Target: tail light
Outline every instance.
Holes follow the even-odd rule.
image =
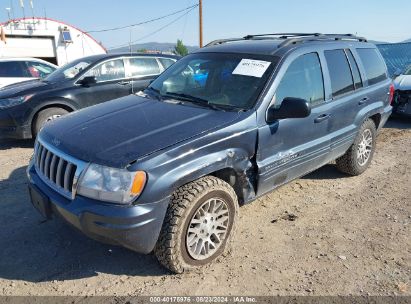
[[[391,84],[389,88],[389,101],[390,105],[392,105],[394,97],[395,89],[393,84]]]

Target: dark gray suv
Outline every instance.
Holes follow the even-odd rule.
[[[174,272],[181,272],[209,263],[225,252],[235,229],[239,205],[248,203],[282,185],[334,160],[338,169],[350,175],[359,175],[370,165],[376,145],[376,137],[392,111],[391,103],[394,91],[381,55],[375,46],[364,39],[350,35],[296,34],[272,34],[268,35],[250,35],[243,38],[216,41],[178,61],[157,78],[142,92],[69,114],[45,126],[38,136],[33,157],[28,167],[32,204],[47,218],[58,215],[89,236],[101,241],[120,245],[142,253],[154,251],[160,262]]]

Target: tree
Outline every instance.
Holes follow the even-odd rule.
[[[177,43],[174,49],[174,53],[181,56],[184,56],[188,54],[188,50],[186,46],[183,44],[182,40],[178,39],[177,42]]]

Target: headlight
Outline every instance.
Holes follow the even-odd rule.
[[[80,179],[77,189],[77,193],[84,196],[103,201],[124,204],[128,204],[139,196],[143,190],[146,182],[146,173],[143,171],[132,172],[125,169],[119,169],[102,166],[95,164],[90,164]]]
[[[0,109],[2,109],[12,107],[16,105],[21,104],[29,100],[33,95],[24,95],[26,96],[11,97],[13,98],[0,99]]]

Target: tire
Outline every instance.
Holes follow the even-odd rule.
[[[362,174],[369,166],[372,160],[375,151],[376,145],[376,128],[375,124],[371,119],[367,119],[363,123],[353,144],[346,152],[345,154],[336,160],[336,164],[338,169],[342,172],[350,175],[355,176]],[[365,157],[360,151],[364,152],[365,150],[369,151],[368,156],[369,157]],[[366,142],[369,142],[370,146],[366,145],[364,146],[365,142],[363,141],[367,138]],[[361,153],[363,157],[360,156]]]
[[[202,266],[210,263],[218,257],[222,255],[226,255],[229,251],[230,240],[233,236],[238,215],[238,204],[237,197],[233,189],[229,184],[218,178],[211,176],[206,176],[183,186],[175,191],[167,211],[156,247],[154,251],[160,263],[174,273],[182,273]],[[212,241],[217,245],[208,251],[200,245],[205,244],[207,248],[213,247],[210,241],[199,242],[202,237]],[[206,209],[208,205],[208,212],[204,213],[204,217],[199,217]],[[196,257],[196,248],[202,248]],[[226,225],[225,236],[220,229],[223,229]],[[220,243],[216,237],[217,232],[220,236]]]
[[[55,107],[50,107],[52,108],[47,108],[43,110],[38,113],[37,114],[32,127],[33,131],[33,137],[36,137],[37,135],[44,126],[46,123],[59,117],[69,113],[67,110],[61,108]]]

